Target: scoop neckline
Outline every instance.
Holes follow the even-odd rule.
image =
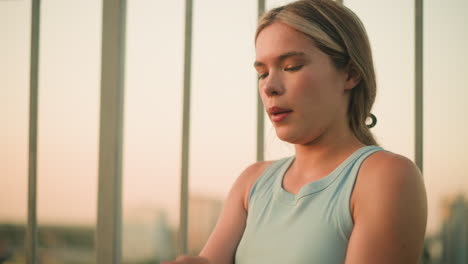
[[[275,188],[275,194],[276,198],[285,203],[295,205],[301,198],[321,191],[328,187],[341,173],[346,167],[350,165],[352,160],[369,150],[375,148],[380,148],[377,146],[371,145],[369,146],[365,146],[358,149],[351,154],[342,162],[331,172],[326,176],[318,180],[313,181],[305,184],[301,187],[297,194],[293,194],[289,192],[284,189],[282,184],[284,178],[287,171],[291,166],[295,159],[295,155],[286,158],[280,169],[279,175],[276,179],[274,184]]]

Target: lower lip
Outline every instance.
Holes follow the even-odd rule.
[[[274,122],[279,122],[283,120],[288,117],[291,112],[285,112],[287,113],[276,114],[278,115],[273,115],[271,116],[271,120]]]

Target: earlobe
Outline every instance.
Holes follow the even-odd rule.
[[[345,89],[347,90],[351,90],[352,89],[357,85],[358,85],[362,78],[360,73],[358,72],[354,66],[354,64],[350,63],[347,67],[347,77]]]

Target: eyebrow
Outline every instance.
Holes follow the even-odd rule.
[[[277,57],[277,61],[281,62],[290,57],[301,56],[305,56],[305,53],[303,52],[293,51],[289,51],[291,52],[287,52]],[[255,61],[253,66],[256,67],[265,66],[265,64],[263,62]]]

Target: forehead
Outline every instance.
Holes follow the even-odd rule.
[[[275,58],[286,52],[302,52],[306,54],[309,54],[317,50],[316,46],[313,40],[302,33],[282,23],[276,22],[264,28],[259,34],[256,40],[255,46],[256,52],[256,60],[261,61]]]

